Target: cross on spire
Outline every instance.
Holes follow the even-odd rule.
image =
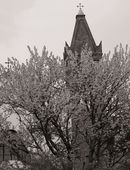
[[[76,6],[81,10],[84,6],[83,6],[80,2],[79,5]]]
[[[84,7],[80,2],[79,5],[76,6],[80,9],[79,10],[78,15],[84,15],[83,11],[82,10],[83,6]]]

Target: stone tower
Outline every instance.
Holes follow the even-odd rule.
[[[68,50],[66,49],[70,49],[73,53],[77,52],[80,60],[80,56],[82,49],[82,47],[87,44],[88,48],[89,49],[91,50],[93,59],[96,63],[97,62],[101,59],[102,55],[102,42],[99,43],[99,45],[96,45],[95,41],[92,34],[86,19],[85,16],[84,12],[83,14],[81,3],[79,6],[79,11],[77,15],[76,16],[76,21],[72,38],[71,45],[69,46],[66,42],[64,50],[64,60],[66,64],[67,69],[69,65],[69,61],[70,61],[66,51]],[[85,169],[82,167],[86,166],[87,163],[85,159],[85,155],[87,148],[87,147],[86,143],[85,143],[80,135],[77,136],[79,137],[75,140],[79,140],[77,141],[82,144],[79,145],[80,151],[80,157],[78,154],[78,151],[76,151],[77,153],[77,159],[74,160],[74,170],[81,170]],[[69,89],[69,82],[71,78],[69,77],[71,70],[72,69],[68,70],[66,73],[66,82]],[[73,119],[72,118],[72,123],[73,131],[75,131],[75,123]],[[79,157],[82,159],[78,159],[78,155]],[[83,142],[80,142],[81,141]]]

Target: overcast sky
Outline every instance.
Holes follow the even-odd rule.
[[[4,63],[7,59],[7,57],[15,57],[24,62],[26,58],[29,58],[29,54],[27,49],[27,45],[33,46],[36,45],[40,53],[44,44],[46,45],[48,50],[53,52],[55,55],[62,56],[65,40],[70,44],[71,40],[75,22],[75,17],[78,12],[77,6],[80,1],[84,6],[83,10],[92,33],[97,44],[102,40],[103,42],[103,52],[107,53],[110,49],[112,51],[115,46],[120,43],[124,45],[130,45],[130,0],[72,0],[0,0],[0,62]]]

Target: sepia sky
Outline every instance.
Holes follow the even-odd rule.
[[[62,57],[63,50],[65,41],[66,41],[70,44],[74,27],[75,21],[75,17],[78,11],[76,6],[81,2],[84,6],[83,10],[86,16],[87,21],[97,44],[102,40],[103,42],[103,52],[113,51],[114,47],[118,44],[121,43],[125,46],[127,43],[130,47],[130,0],[72,0],[8,0],[0,0],[0,62],[3,63],[7,60],[7,57],[14,57],[18,58],[22,62],[24,62],[26,58],[29,58],[29,54],[27,49],[27,45],[30,45],[32,47],[35,45],[38,49],[40,53],[43,46],[46,45],[47,49],[57,55]]]

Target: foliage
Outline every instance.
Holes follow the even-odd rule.
[[[30,150],[31,153],[42,156],[44,155],[45,151],[56,156],[57,160],[61,163],[63,167],[67,164],[72,161],[70,156],[71,148],[72,150],[71,144],[70,121],[71,115],[65,115],[65,107],[68,102],[68,95],[66,92],[66,87],[65,83],[64,78],[65,77],[63,67],[64,63],[61,59],[57,57],[55,58],[52,53],[48,54],[45,47],[44,48],[41,56],[40,57],[35,46],[33,51],[28,47],[31,56],[29,60],[27,60],[25,64],[20,64],[18,60],[14,58],[9,59],[10,66],[11,67],[7,68],[1,65],[0,68],[1,81],[0,92],[0,101],[1,105],[5,104],[7,107],[7,109],[10,108],[10,112],[16,113],[19,119],[20,124],[20,128],[21,134],[25,140],[26,144]]]
[[[0,165],[0,170],[30,170],[29,166],[26,166],[21,163],[23,162],[17,161],[3,161]]]
[[[68,56],[65,62],[61,59],[52,55],[47,52],[45,46],[40,57],[36,48],[33,51],[28,47],[31,57],[25,64],[20,64],[16,58],[9,59],[11,67],[7,68],[1,65],[0,68],[0,79],[1,83],[0,90],[0,102],[1,106],[5,105],[7,110],[18,115],[20,127],[18,132],[21,136],[29,151],[35,161],[47,159],[52,163],[52,166],[66,170],[72,170],[72,162],[76,159],[82,160],[82,162],[86,162],[86,158],[90,164],[89,166],[94,168],[98,167],[111,169],[116,167],[120,163],[125,161],[129,156],[129,151],[130,147],[128,143],[128,134],[130,130],[130,101],[129,97],[130,93],[129,87],[130,77],[130,53],[127,47],[125,51],[122,46],[116,48],[113,56],[108,55],[104,55],[99,62],[94,62],[92,54],[86,46],[82,51],[81,55],[73,54],[70,49],[67,49]]]
[[[75,54],[75,55],[69,51],[68,52],[70,63],[67,68],[69,71],[67,82],[70,93],[73,98],[73,108],[76,109],[69,108],[73,113],[73,123],[74,133],[78,132],[77,139],[77,146],[79,145],[80,156],[87,157],[90,164],[97,166],[104,167],[113,168],[119,163],[125,160],[129,154],[130,148],[128,141],[127,135],[130,131],[130,66],[130,51],[128,51],[128,47],[124,50],[121,44],[120,46],[115,49],[113,56],[108,55],[104,55],[100,61],[98,62],[93,61],[93,57],[91,51],[88,50],[87,46],[85,46],[80,57],[80,61],[77,65],[77,61],[79,60],[79,55]],[[84,151],[86,146],[87,150]]]

